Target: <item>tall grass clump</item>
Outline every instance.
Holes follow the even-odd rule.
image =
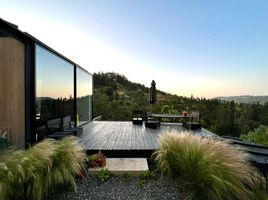
[[[54,154],[51,156],[52,166],[53,166],[49,173],[45,178],[44,180],[46,187],[48,187],[52,189],[57,189],[58,186],[67,185],[71,187],[71,189],[76,190],[77,188],[75,180],[75,176],[82,172],[81,171],[85,170],[85,163],[87,159],[87,157],[84,151],[80,145],[79,144],[77,138],[72,136],[68,136],[59,141],[57,141],[57,147]]]
[[[187,133],[175,134],[172,133],[162,136],[160,149],[154,153],[157,163],[163,175],[166,175],[171,178],[175,179],[179,188],[183,194],[185,199],[209,199],[216,200],[247,199],[257,199],[257,192],[260,195],[264,189],[264,181],[262,175],[247,160],[247,154],[230,145],[226,142],[210,138],[203,138],[199,136]]]
[[[0,156],[0,199],[35,199],[40,200],[43,196],[44,191],[43,188],[43,178],[52,167],[50,158],[54,152],[55,148],[54,141],[52,140],[46,140],[37,144],[31,148],[26,150],[16,149],[10,149],[4,152]]]
[[[50,139],[43,140],[27,150],[15,149],[6,150],[0,154],[0,200],[4,199],[5,200],[29,199],[40,200],[44,198],[48,193],[48,192],[61,185],[65,185],[71,186],[72,189],[76,190],[75,176],[83,169],[86,157],[86,155],[75,137],[69,137],[61,140],[62,141],[57,141]]]

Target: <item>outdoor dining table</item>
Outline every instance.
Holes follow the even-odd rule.
[[[184,121],[193,122],[193,116],[191,115],[186,115],[170,114],[160,114],[153,113],[149,114],[149,116],[159,118],[160,122],[162,118],[169,119],[183,119]]]

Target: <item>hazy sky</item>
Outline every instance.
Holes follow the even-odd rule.
[[[157,88],[168,92],[186,96],[210,97],[226,95],[241,95],[245,94],[262,95],[268,95],[268,0],[225,0],[219,1],[206,0],[202,1],[194,0],[164,0],[160,1],[154,0],[108,0],[104,1],[98,0],[93,1],[89,0],[39,1],[35,0],[7,1],[0,0],[0,17],[18,25],[22,31],[26,31],[85,68],[91,73],[101,71],[113,71],[123,74],[132,81],[141,83],[150,86],[151,79],[155,79]]]

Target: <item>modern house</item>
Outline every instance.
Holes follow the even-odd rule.
[[[7,128],[9,141],[19,146],[26,146],[33,143],[37,140],[37,135],[42,133],[44,125],[48,120],[66,116],[70,116],[74,126],[78,127],[92,120],[92,75],[77,64],[54,50],[29,34],[25,32],[20,31],[17,26],[4,20],[0,19],[0,128]]]
[[[0,129],[4,128],[8,130],[8,140],[12,143],[18,146],[27,146],[37,141],[39,136],[47,133],[48,122],[57,119],[62,119],[66,118],[70,119],[70,124],[75,127],[83,127],[83,133],[80,139],[83,148],[89,152],[94,152],[103,151],[106,155],[130,157],[144,156],[150,157],[153,152],[160,148],[159,138],[165,134],[171,132],[180,134],[183,131],[189,131],[189,129],[184,127],[181,123],[169,123],[161,122],[161,126],[157,129],[151,129],[142,125],[134,125],[129,121],[96,121],[92,120],[92,98],[93,82],[91,74],[74,62],[54,50],[27,33],[20,31],[17,26],[0,19]],[[257,166],[265,173],[267,173],[268,161],[268,148],[264,146],[241,141],[235,138],[227,138],[234,145],[241,148],[249,153],[249,160]],[[211,137],[223,139],[203,127],[199,127],[198,130],[194,130],[192,134],[196,134],[206,137]]]

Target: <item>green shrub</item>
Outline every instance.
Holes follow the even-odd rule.
[[[261,174],[247,160],[247,155],[243,152],[225,142],[209,138],[203,138],[199,136],[187,133],[182,133],[180,134],[167,134],[161,138],[161,146],[159,150],[154,153],[155,157],[162,174],[176,180],[179,189],[183,192],[185,199],[254,199],[256,192],[264,189],[264,180]]]
[[[263,125],[260,125],[258,128],[254,129],[254,131],[248,133],[247,135],[243,134],[239,137],[243,140],[244,140],[248,141],[253,142],[267,146],[268,146],[268,127]]]
[[[157,178],[156,177],[156,174],[152,171],[148,170],[146,171],[142,173],[141,172],[140,179],[146,180],[153,179]]]
[[[10,199],[14,200],[19,199],[33,199],[38,200],[43,199],[43,197],[47,195],[48,191],[52,190],[60,185],[70,185],[74,190],[76,187],[74,177],[83,169],[86,156],[75,137],[69,137],[59,141],[48,139],[44,140],[41,142],[26,150],[17,149],[7,150],[0,154],[0,199],[4,199],[6,200]]]
[[[102,169],[98,175],[99,180],[103,183],[108,180],[111,176],[111,172],[107,169],[105,168],[103,169]]]

